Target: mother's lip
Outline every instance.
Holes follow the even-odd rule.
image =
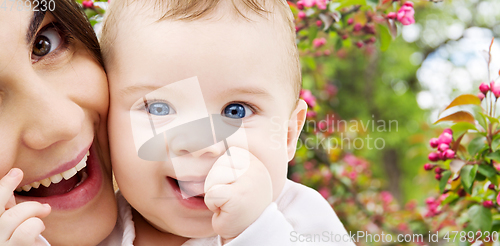
[[[70,169],[75,167],[83,158],[87,153],[91,147],[92,145],[91,143],[88,147],[81,150],[79,154],[72,160],[61,165],[55,169],[48,173],[42,176],[37,177],[30,180],[22,183],[17,187],[22,187],[25,185],[48,178],[52,177],[54,175],[59,174]]]
[[[101,189],[103,181],[103,176],[101,166],[101,160],[98,155],[95,144],[90,147],[90,155],[87,161],[87,171],[88,177],[84,182],[68,192],[63,194],[46,197],[33,197],[18,195],[16,193],[16,202],[35,201],[42,203],[48,203],[53,209],[60,210],[67,210],[76,209],[83,206],[92,200],[98,194]],[[86,149],[83,155],[87,153]]]

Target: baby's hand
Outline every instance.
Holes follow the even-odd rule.
[[[46,228],[40,218],[47,216],[50,212],[50,206],[41,204],[37,202],[23,202],[16,205],[15,198],[13,192],[22,180],[23,174],[20,169],[15,168],[10,170],[10,172],[0,180],[0,246],[25,246],[40,245],[41,242],[39,238],[40,233]]]
[[[223,155],[215,162],[206,179],[205,184],[205,202],[208,208],[214,212],[212,223],[215,232],[223,238],[226,242],[236,237],[258,218],[266,208],[272,201],[272,183],[269,173],[263,163],[247,150],[236,147],[232,147],[227,150],[228,155]]]

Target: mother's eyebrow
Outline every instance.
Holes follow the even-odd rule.
[[[31,19],[28,31],[26,35],[26,42],[29,44],[31,44],[39,27],[43,21],[45,16],[45,12],[39,11],[34,11]]]

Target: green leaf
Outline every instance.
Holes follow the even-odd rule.
[[[464,165],[466,166],[462,167],[460,174],[461,178],[461,182],[463,186],[465,191],[470,194],[472,193],[472,188],[476,175],[478,167],[477,165]]]
[[[441,177],[439,185],[440,191],[442,194],[444,190],[449,179],[451,175],[451,171],[447,170],[442,173],[442,177]]]
[[[486,157],[490,159],[494,160],[498,162],[500,162],[500,151],[496,151],[492,153],[489,153],[489,154],[484,157]]]
[[[497,139],[493,139],[491,146],[494,151],[498,149],[500,145],[500,138],[495,138]]]
[[[492,176],[494,177],[488,178],[491,182],[492,183],[495,185],[496,185],[500,184],[498,182],[497,176]]]
[[[445,205],[449,203],[451,203],[457,200],[460,197],[456,194],[454,193],[452,194],[451,194],[445,198],[441,204],[441,205]]]
[[[362,5],[362,6],[366,5],[366,0],[343,0],[345,1],[341,1],[341,5],[336,8],[339,9],[350,6],[357,5]]]
[[[496,169],[493,167],[487,164],[479,164],[478,167],[479,174],[480,173],[489,178],[493,177],[497,175]]]
[[[486,130],[487,128],[487,124],[486,119],[484,114],[479,111],[475,111],[475,117],[478,122],[483,128],[484,129]]]
[[[469,146],[468,144],[467,150],[471,156],[475,156],[480,150],[487,146],[486,143],[486,138],[484,137],[479,137],[470,141]]]
[[[481,205],[474,205],[469,209],[468,214],[468,215],[471,225],[475,228],[473,229],[484,231],[482,232],[490,231],[492,226],[492,215],[491,210]]]
[[[311,70],[315,70],[316,68],[316,63],[314,59],[315,58],[313,58],[309,56],[305,56],[304,58],[303,56],[303,60],[305,63]]]
[[[378,23],[378,28],[380,43],[381,43],[380,47],[381,51],[386,51],[391,43],[392,41],[392,37],[389,30],[386,26],[379,24]]]
[[[308,39],[310,44],[312,45],[313,40],[317,37],[318,29],[318,28],[314,25],[309,28],[308,29],[309,33],[308,34]]]
[[[489,123],[499,123],[499,120],[495,118],[491,117],[487,115],[484,116],[491,122]]]
[[[454,139],[456,139],[461,135],[469,130],[476,130],[477,132],[477,128],[472,124],[467,122],[460,122],[455,124],[451,127],[453,134]]]

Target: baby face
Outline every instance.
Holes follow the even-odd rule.
[[[109,129],[112,162],[117,182],[122,193],[132,206],[150,223],[159,230],[186,237],[206,237],[214,235],[211,222],[213,213],[204,205],[203,188],[205,179],[215,161],[226,153],[226,147],[234,146],[247,149],[265,165],[272,181],[274,200],[280,193],[286,179],[287,163],[293,156],[296,143],[297,126],[289,126],[290,115],[294,118],[297,114],[293,100],[292,81],[285,81],[284,59],[286,55],[277,30],[269,21],[259,18],[252,22],[227,18],[215,21],[173,22],[168,21],[138,20],[118,35],[113,47],[113,56],[107,64],[111,98]],[[217,141],[221,135],[217,131],[216,122],[224,127],[226,141]],[[305,106],[300,112],[305,115]]]

